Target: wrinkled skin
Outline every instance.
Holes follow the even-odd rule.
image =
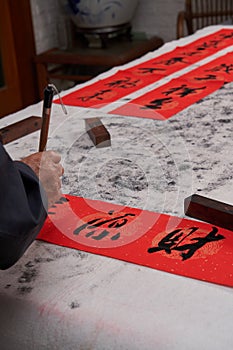
[[[62,196],[61,189],[61,179],[60,179],[64,172],[64,170],[60,162],[61,158],[59,154],[53,151],[46,151],[42,152],[38,152],[30,155],[20,160],[29,166],[35,173],[38,177],[47,195],[48,199],[48,207],[50,207]]]

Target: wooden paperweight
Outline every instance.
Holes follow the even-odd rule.
[[[184,211],[186,215],[195,218],[226,229],[233,230],[233,206],[222,202],[211,199],[195,194],[185,199],[184,204]]]
[[[20,138],[40,129],[41,127],[41,117],[31,116],[15,123],[9,125],[0,129],[0,140],[2,144],[6,144]]]
[[[93,142],[95,146],[99,148],[111,146],[111,138],[109,133],[105,126],[104,126],[99,118],[87,118],[89,119],[85,119],[85,122],[86,130],[89,136]]]

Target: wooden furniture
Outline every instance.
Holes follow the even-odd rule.
[[[13,0],[0,0],[0,54],[1,70],[0,103],[0,118],[34,103],[39,100],[36,81],[36,71],[33,59],[35,52],[35,47],[31,13],[30,0],[15,1]],[[22,137],[39,129],[41,125],[41,117],[29,117],[0,129],[0,141],[4,144],[8,143]]]
[[[118,37],[110,40],[108,46],[104,48],[96,48],[86,47],[81,44],[76,44],[72,49],[68,50],[53,49],[36,56],[35,60],[37,68],[38,85],[41,98],[43,97],[43,91],[45,87],[52,79],[71,80],[77,83],[89,80],[89,79],[110,68],[124,64],[141,56],[149,51],[155,50],[163,45],[163,40],[156,36],[149,39],[145,39],[137,38],[132,35],[132,39],[130,40],[126,37]],[[73,69],[76,68],[83,68],[78,72],[67,72],[66,67]],[[51,70],[51,64],[58,66],[54,67]],[[87,73],[83,74],[84,69]]]
[[[192,34],[197,30],[206,26],[217,24],[222,24],[227,21],[231,20],[233,15],[233,0],[185,0],[185,10],[178,13],[177,20],[177,38]]]
[[[38,102],[39,97],[38,94],[36,80],[36,69],[33,60],[35,53],[35,47],[31,13],[30,0],[15,1],[13,0],[0,0],[0,53],[3,71],[3,86],[0,87],[0,118],[34,103]]]

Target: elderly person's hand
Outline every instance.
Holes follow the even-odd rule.
[[[46,151],[44,152],[40,152],[32,154],[20,160],[29,166],[35,173],[38,177],[47,195],[48,199],[48,207],[52,206],[62,195],[61,190],[61,181],[60,177],[64,174],[64,170],[60,162],[61,158],[59,154],[53,151]]]

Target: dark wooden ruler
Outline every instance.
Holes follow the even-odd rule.
[[[18,139],[31,133],[40,129],[41,129],[41,117],[33,116],[29,117],[15,123],[9,125],[0,129],[0,140],[2,144],[6,144]]]

